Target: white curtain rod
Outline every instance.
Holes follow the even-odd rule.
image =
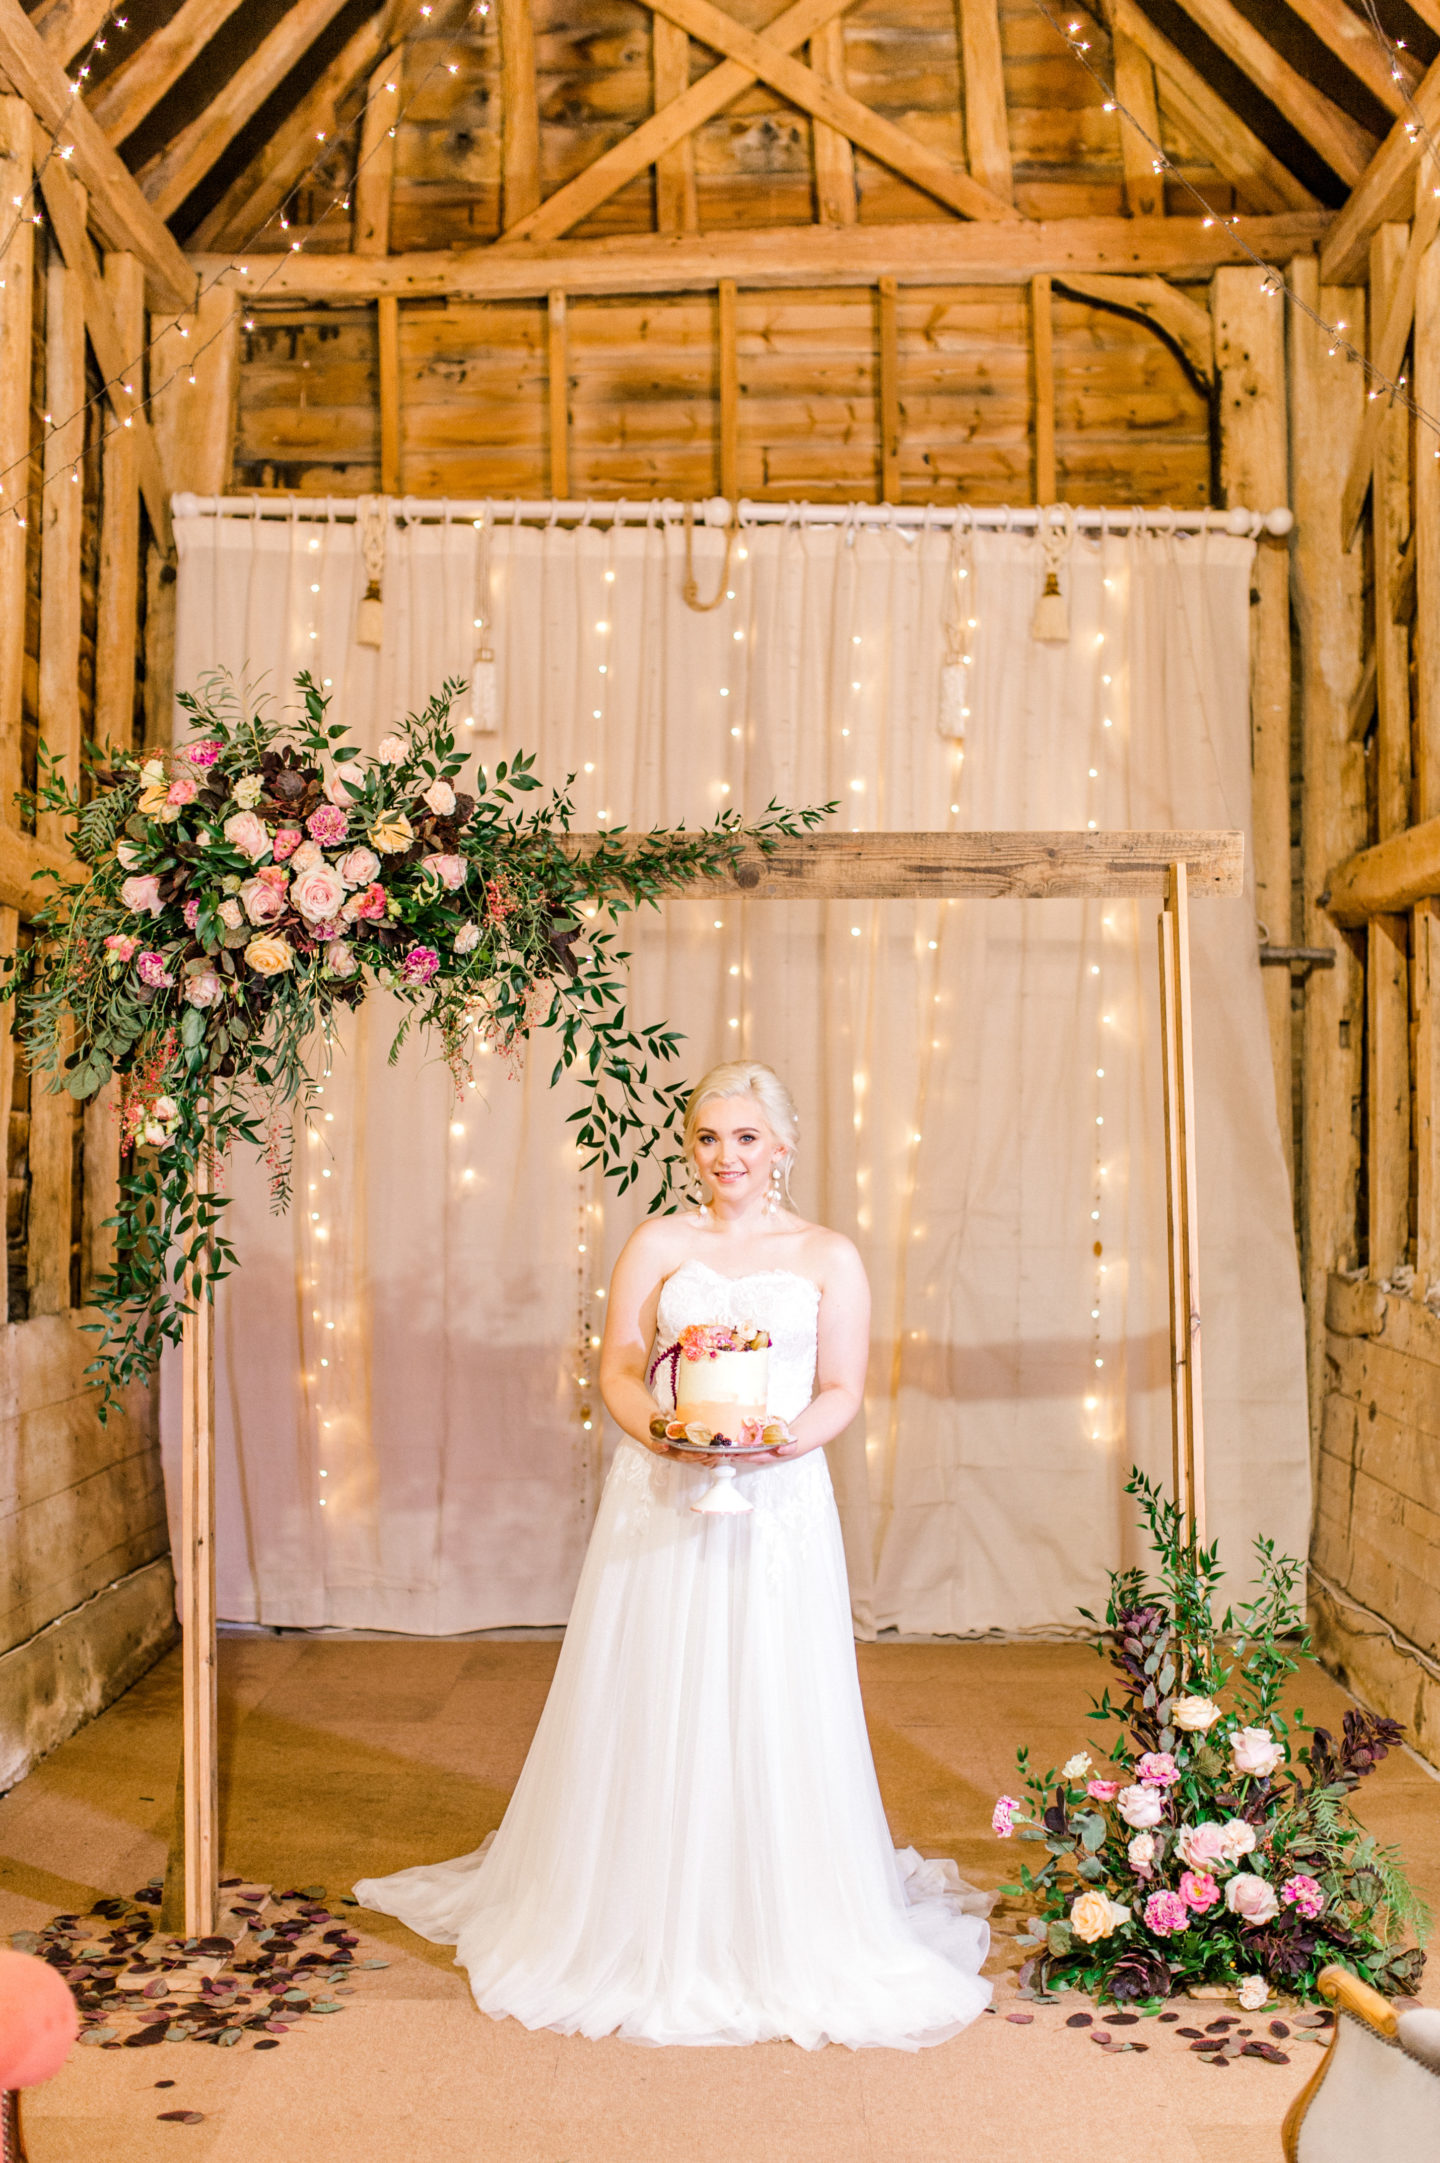
[[[578,525],[677,523],[689,507],[701,524],[720,529],[730,523],[731,505],[719,497],[688,506],[680,500],[626,501],[531,500],[500,498],[471,501],[406,497],[383,498],[384,514],[398,523],[462,523]],[[742,499],[735,509],[740,526],[797,525],[947,530],[959,520],[983,530],[1034,530],[1043,514],[1036,507],[904,506],[867,503],[827,504],[754,502]],[[1281,537],[1291,530],[1294,514],[1284,505],[1262,513],[1248,508],[1181,510],[1130,507],[1054,506],[1080,530],[1088,532],[1134,529],[1181,533],[1219,532],[1253,540],[1262,532]],[[356,522],[362,499],[309,496],[204,496],[180,492],[173,497],[174,515],[323,522]]]

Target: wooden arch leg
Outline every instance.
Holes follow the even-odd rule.
[[[1173,1492],[1196,1542],[1204,1542],[1206,1531],[1197,1200],[1187,878],[1185,863],[1171,864],[1159,924],[1159,942],[1170,1309]]]
[[[204,1291],[184,1320],[182,1344],[182,1529],[180,1567],[180,1599],[182,1624],[184,1927],[188,1937],[211,1936],[218,1922],[218,1826],[216,1649],[214,1391],[214,1306]],[[203,1151],[196,1198],[209,1195],[212,1171]]]

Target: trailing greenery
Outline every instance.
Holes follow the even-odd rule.
[[[300,712],[281,722],[246,702],[223,674],[181,699],[194,733],[165,757],[95,759],[78,790],[43,753],[32,806],[63,821],[78,868],[70,877],[51,872],[33,943],[11,960],[0,998],[17,1000],[19,1029],[33,1073],[84,1101],[117,1078],[122,1161],[114,1268],[93,1289],[103,1410],[179,1336],[185,1311],[236,1265],[223,1229],[225,1160],[238,1142],[265,1153],[278,1206],[288,1202],[293,1121],[308,1117],[339,1016],[379,984],[404,1005],[390,1057],[414,1027],[433,1036],[460,1089],[482,1044],[515,1068],[536,1028],[558,1040],[551,1084],[572,1073],[583,1091],[572,1118],[582,1159],[624,1188],[653,1171],[652,1211],[671,1203],[685,1083],[664,1079],[682,1040],[666,1025],[631,1023],[618,925],[626,913],[732,869],[743,849],[814,828],[836,805],[791,811],[772,802],[753,825],[729,810],[702,830],[611,831],[583,855],[573,846],[570,784],[544,792],[529,755],[471,772],[449,722],[462,683],[451,682],[370,757],[353,745],[313,676],[299,676]]]
[[[1302,1566],[1259,1538],[1252,1595],[1217,1620],[1218,1548],[1194,1543],[1181,1510],[1137,1470],[1126,1488],[1136,1498],[1158,1568],[1111,1573],[1108,1606],[1095,1648],[1115,1672],[1088,1716],[1105,1730],[1101,1762],[1085,1751],[1037,1776],[1024,1749],[1017,1754],[1023,1796],[999,1798],[994,1829],[1044,1851],[1005,1891],[1036,1903],[1028,1987],[1038,1991],[1074,1986],[1107,2000],[1152,2004],[1199,1984],[1229,1986],[1254,2007],[1278,1987],[1309,1998],[1326,1963],[1341,1963],[1390,1995],[1416,1989],[1424,1961],[1429,1914],[1409,1884],[1397,1855],[1364,1830],[1350,1808],[1354,1788],[1402,1739],[1400,1724],[1356,1708],[1346,1711],[1340,1739],[1281,1710],[1287,1684],[1310,1649],[1295,1593]]]

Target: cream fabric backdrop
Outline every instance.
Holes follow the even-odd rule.
[[[856,1238],[872,1275],[875,1314],[865,1421],[831,1450],[861,1633],[1063,1629],[1135,1548],[1123,1483],[1131,1461],[1168,1472],[1167,1310],[1153,907],[1129,903],[776,904],[690,901],[634,924],[633,1012],[684,1030],[683,1072],[742,1051],[776,1063],[802,1107],[798,1204]],[[575,770],[578,825],[707,820],[721,806],[838,799],[849,828],[1249,827],[1248,591],[1252,544],[1227,537],[1112,533],[1076,541],[1067,572],[1071,641],[1043,648],[1028,636],[1041,567],[1033,538],[1003,531],[975,537],[972,719],[963,761],[936,729],[948,536],[789,523],[747,531],[724,605],[704,616],[682,605],[683,541],[677,526],[506,527],[502,510],[489,564],[503,719],[475,748],[486,763],[523,744],[553,779]],[[387,1072],[388,1016],[377,998],[359,1019],[328,1083],[317,1139],[299,1143],[296,1208],[276,1219],[254,1165],[235,1164],[233,1225],[244,1263],[221,1297],[219,1609],[230,1619],[439,1632],[564,1619],[609,1449],[581,1352],[616,1250],[644,1207],[580,1176],[544,1038],[519,1082],[482,1060],[480,1089],[456,1112],[443,1069],[412,1048]],[[1251,898],[1193,908],[1210,1515],[1233,1566],[1261,1529],[1303,1554],[1309,1512],[1301,1312],[1262,1001]],[[219,663],[286,693],[294,669],[313,666],[367,746],[473,653],[478,541],[468,522],[391,529],[381,654],[352,642],[363,573],[353,524],[182,515],[177,684]],[[701,591],[715,591],[723,541],[700,534]]]

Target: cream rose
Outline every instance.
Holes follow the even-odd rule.
[[[264,821],[252,810],[240,810],[226,819],[223,828],[225,839],[239,852],[255,864],[270,854],[272,846],[270,833]]]
[[[1206,1732],[1221,1716],[1221,1708],[1203,1695],[1189,1695],[1177,1698],[1172,1707],[1172,1724],[1183,1731],[1199,1733]]]
[[[1092,1768],[1092,1760],[1088,1754],[1082,1751],[1074,1754],[1060,1767],[1061,1777],[1070,1781],[1083,1780]]]
[[[1128,1911],[1097,1890],[1091,1889],[1078,1896],[1071,1909],[1069,1920],[1072,1931],[1085,1943],[1092,1944],[1112,1934],[1120,1922],[1126,1919]]]
[[[454,942],[455,953],[464,954],[473,951],[480,941],[480,930],[478,924],[467,921],[456,934]]]
[[[1242,1819],[1231,1818],[1220,1828],[1223,1858],[1228,1862],[1235,1863],[1255,1850],[1257,1843],[1257,1836],[1252,1826]]]
[[[363,887],[374,881],[380,869],[380,857],[368,847],[358,846],[351,849],[339,859],[335,867],[348,887]]]
[[[1244,2011],[1254,2012],[1260,2010],[1269,2001],[1270,1991],[1265,1978],[1258,1974],[1249,1974],[1242,1979],[1238,1991],[1238,2003]]]
[[[116,847],[116,857],[121,866],[128,871],[132,871],[140,859],[138,850],[130,842],[119,842]]]
[[[343,810],[349,810],[354,800],[351,791],[352,786],[357,793],[364,785],[364,768],[360,762],[351,762],[335,768],[325,786],[325,795],[330,802]]]
[[[183,997],[188,1004],[198,1009],[208,1009],[220,1001],[224,993],[224,985],[220,976],[212,970],[204,970],[186,978],[183,988]]]
[[[220,902],[217,913],[221,921],[232,931],[240,929],[245,921],[243,906],[238,897],[230,896]]]
[[[339,917],[346,898],[346,890],[343,880],[334,868],[323,863],[306,871],[294,881],[291,892],[294,905],[307,920],[318,923],[329,922]]]
[[[1132,1785],[1122,1789],[1117,1801],[1117,1807],[1121,1816],[1133,1829],[1144,1829],[1154,1827],[1162,1821],[1164,1806],[1163,1792],[1147,1785]]]
[[[1262,1727],[1246,1727],[1238,1730],[1230,1739],[1230,1749],[1234,1769],[1238,1774],[1261,1778],[1270,1777],[1284,1761],[1285,1751],[1270,1729]]]
[[[258,772],[239,776],[233,783],[231,793],[234,800],[242,809],[249,810],[254,808],[258,802],[263,791],[263,778]]]
[[[391,812],[383,815],[371,830],[371,839],[375,848],[383,854],[401,853],[410,845],[414,837],[412,825],[406,815],[396,812]]]
[[[1155,1835],[1149,1832],[1139,1832],[1134,1835],[1128,1844],[1127,1853],[1131,1867],[1138,1873],[1148,1873],[1153,1869],[1159,1846]]]
[[[432,813],[439,817],[449,817],[455,809],[456,798],[452,785],[444,779],[437,779],[423,793],[423,800]]]
[[[384,765],[391,765],[403,758],[406,748],[404,738],[394,734],[388,734],[379,741],[376,754]]]
[[[1228,1882],[1225,1895],[1227,1909],[1252,1926],[1269,1922],[1278,1913],[1279,1903],[1273,1885],[1251,1872],[1240,1872]]]
[[[246,961],[255,972],[263,976],[282,973],[292,968],[295,956],[287,940],[280,934],[260,933],[249,941],[244,951]]]

